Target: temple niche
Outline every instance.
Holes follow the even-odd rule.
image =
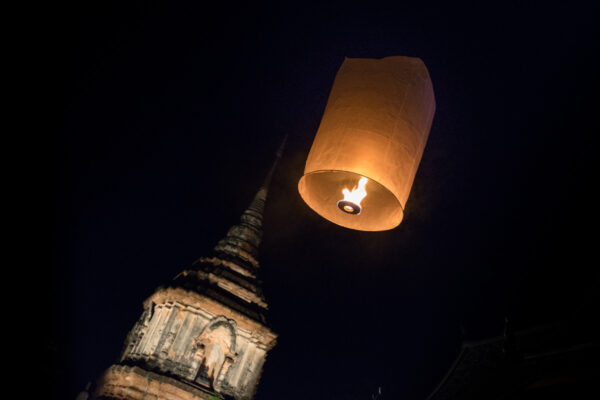
[[[235,357],[235,331],[229,322],[215,321],[205,328],[200,336],[196,341],[197,353],[196,358],[201,360],[196,379],[197,382],[212,387],[221,382],[227,371],[231,365]],[[226,366],[224,365],[226,358],[228,362]],[[218,382],[215,381],[215,377],[219,377]]]
[[[268,306],[262,292],[259,277],[258,249],[262,235],[262,219],[269,183],[281,152],[281,147],[274,165],[247,210],[243,213],[239,224],[232,227],[218,243],[209,257],[202,257],[178,274],[168,286],[159,288],[144,302],[142,314],[127,336],[118,362],[107,369],[91,390],[91,399],[164,400],[230,399],[249,400],[254,396],[268,351],[275,345],[277,336],[268,326],[266,316]]]

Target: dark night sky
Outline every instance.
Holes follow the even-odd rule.
[[[57,398],[72,399],[82,387],[116,360],[127,333],[141,313],[143,300],[200,256],[206,255],[245,209],[268,170],[282,136],[289,133],[289,141],[269,194],[260,259],[272,326],[281,339],[268,357],[256,399],[366,399],[381,385],[386,399],[424,399],[448,370],[464,338],[473,340],[501,333],[506,315],[520,327],[577,317],[589,318],[598,279],[596,260],[597,199],[590,192],[598,181],[594,169],[597,158],[590,138],[598,131],[597,9],[570,1],[555,7],[547,2],[462,6],[454,2],[374,4],[366,0],[358,5],[280,6],[224,4],[211,10],[205,5],[130,4],[62,5],[52,9],[52,24],[40,35],[46,50],[40,55],[47,72],[42,98],[46,131],[40,145],[42,209],[48,229],[43,232],[48,308],[48,335],[44,335],[43,349]],[[345,57],[384,57],[394,55],[422,57],[433,81],[438,106],[429,139],[400,227],[388,232],[369,233],[347,230],[322,219],[302,202],[296,188],[336,72]]]

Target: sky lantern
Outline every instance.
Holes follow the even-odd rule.
[[[404,210],[427,140],[435,111],[435,102],[432,84],[427,68],[420,58],[394,56],[380,59],[346,58],[338,71],[319,127],[306,162],[304,173],[298,184],[300,195],[311,208],[329,221],[348,228],[365,231],[378,231],[391,229],[399,225],[403,218]]]

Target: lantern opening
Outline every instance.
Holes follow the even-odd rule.
[[[353,182],[357,182],[365,175],[344,171],[317,171],[304,175],[299,182],[299,191],[304,200],[315,212],[327,219],[347,228],[368,231],[375,231],[390,229],[399,224],[403,216],[403,208],[395,196],[385,187],[372,177],[368,177],[368,195],[360,203],[360,214],[352,214],[340,209],[338,204],[344,201],[341,197],[340,188],[349,187]]]

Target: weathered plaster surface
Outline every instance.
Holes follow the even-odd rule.
[[[110,367],[98,380],[98,389],[94,395],[94,398],[102,398],[136,400],[214,400],[215,396],[209,392],[183,384],[175,379],[151,372],[135,366],[115,366]]]
[[[179,288],[167,288],[158,291],[145,302],[145,311],[128,336],[124,351],[121,357],[121,363],[141,365],[153,370],[178,377],[187,382],[207,385],[216,391],[241,399],[251,398],[256,386],[267,351],[275,345],[276,335],[263,325],[205,296]],[[214,350],[208,355],[209,344],[218,342],[221,349],[217,357]],[[210,369],[209,379],[199,378],[203,366]]]

